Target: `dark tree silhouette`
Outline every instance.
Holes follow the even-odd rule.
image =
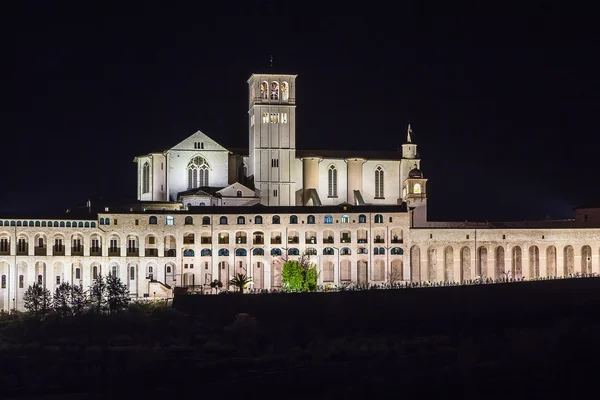
[[[89,301],[90,311],[100,314],[108,309],[107,295],[108,289],[107,284],[103,275],[99,274],[95,280],[90,288],[89,297]]]
[[[130,296],[128,286],[121,282],[120,278],[110,273],[106,279],[106,292],[108,309],[110,313],[116,313],[125,310],[128,306],[130,302]]]
[[[52,307],[55,312],[63,316],[72,315],[72,286],[67,282],[63,282],[56,288],[54,294],[52,302]]]
[[[38,283],[33,283],[35,284],[29,286],[25,292],[23,297],[24,307],[28,312],[31,312],[37,315],[43,315],[47,314],[50,308],[51,304],[51,295],[50,291]]]

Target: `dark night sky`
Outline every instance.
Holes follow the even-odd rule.
[[[344,7],[310,6],[297,2],[227,2],[221,11],[204,6],[177,9],[156,3],[109,9],[60,6],[44,2],[18,1],[3,13],[2,109],[2,189],[0,193],[0,212],[63,209],[92,197],[119,201],[135,199],[135,156],[171,147],[199,129],[227,147],[247,147],[247,79],[251,73],[269,71],[269,54],[274,54],[274,72],[297,73],[297,148],[385,150],[400,147],[405,138],[407,121],[412,123],[428,182],[430,218],[461,220],[529,219],[570,215],[572,207],[597,196],[599,91],[598,35],[592,29],[593,15],[586,21],[586,10],[572,10],[557,2],[512,8],[441,8],[414,6],[380,8],[373,3],[344,2]]]

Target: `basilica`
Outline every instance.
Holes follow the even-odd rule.
[[[400,151],[382,152],[328,151],[296,148],[296,75],[254,74],[248,79],[248,112],[249,140],[247,149],[227,149],[199,130],[169,149],[134,157],[137,168],[137,202],[123,205],[88,204],[80,209],[69,209],[65,214],[40,218],[0,216],[0,310],[23,309],[23,294],[30,284],[38,282],[52,291],[64,281],[89,287],[99,274],[114,274],[127,284],[132,298],[170,298],[176,286],[203,288],[216,279],[226,288],[234,273],[243,273],[252,278],[251,289],[280,289],[282,264],[306,254],[318,268],[320,285],[329,286],[414,282],[460,282],[483,277],[537,278],[600,273],[600,214],[594,206],[578,208],[573,220],[501,223],[438,222],[427,219],[427,184],[410,124]]]

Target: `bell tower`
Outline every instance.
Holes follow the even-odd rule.
[[[254,74],[248,79],[249,91],[249,155],[248,176],[253,178],[255,191],[260,198],[260,203],[269,206],[287,206],[296,204],[296,183],[301,181],[301,162],[295,158],[296,132],[295,128],[296,114],[295,95],[296,86],[295,82],[297,75],[273,74]]]
[[[427,225],[427,200],[426,185],[427,179],[424,178],[422,173],[415,162],[414,168],[412,168],[404,182],[404,190],[406,194],[406,201],[407,207],[412,214],[411,223],[411,227],[423,227]]]
[[[410,123],[408,126],[406,142],[402,146],[402,158],[400,164],[400,182],[404,183],[409,176],[410,171],[414,168],[420,168],[420,161],[416,143],[412,143],[412,131]],[[398,201],[399,204],[407,201],[407,192],[404,185]]]

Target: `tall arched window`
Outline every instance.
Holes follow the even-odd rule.
[[[281,97],[283,101],[288,101],[289,99],[289,88],[288,83],[284,81],[284,82],[281,83]]]
[[[413,187],[413,190],[414,194],[421,194],[421,184],[419,183],[415,183]]]
[[[187,167],[188,179],[188,188],[190,189],[200,187],[204,187],[209,186],[209,166],[205,159],[200,156],[195,156],[189,163]]]
[[[384,172],[382,167],[378,166],[375,171],[375,198],[384,198]]]
[[[261,98],[264,99],[268,99],[269,91],[269,89],[268,82],[264,81],[261,84]]]
[[[277,81],[273,81],[271,84],[271,100],[278,100],[279,98],[279,84]]]
[[[331,197],[337,197],[337,170],[335,166],[331,165],[328,170],[328,196]]]
[[[142,193],[145,194],[145,193],[149,193],[150,167],[148,162],[145,162],[143,166],[142,175]]]

